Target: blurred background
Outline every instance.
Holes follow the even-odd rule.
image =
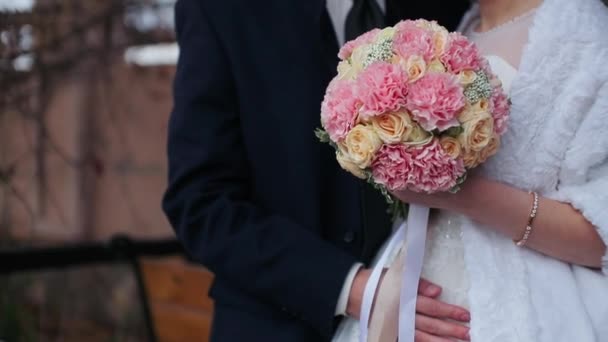
[[[186,262],[160,207],[166,176],[165,147],[166,126],[171,107],[171,85],[178,53],[173,31],[173,0],[0,0],[0,271],[0,341],[204,341],[208,333],[212,305],[206,294],[212,275]]]

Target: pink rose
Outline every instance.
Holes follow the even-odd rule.
[[[410,85],[406,108],[411,112],[413,117],[425,130],[430,131],[437,129],[443,131],[451,127],[459,125],[456,116],[465,107],[465,99],[462,88],[456,78],[448,74],[442,73],[429,73],[416,82]]]
[[[455,73],[459,73],[464,70],[476,70],[480,68],[481,64],[481,60],[479,52],[476,46],[464,36],[459,33],[450,33],[448,44],[444,54],[442,55],[440,59],[450,72]]]
[[[448,191],[457,185],[457,180],[466,172],[462,159],[453,159],[443,149],[436,138],[431,143],[423,146],[389,145],[383,146],[378,153],[376,160],[372,163],[372,174],[376,182],[385,186],[391,191],[408,190],[419,192],[431,193]]]
[[[359,76],[357,80],[357,95],[363,104],[360,110],[360,115],[363,120],[391,111],[395,112],[401,109],[406,103],[406,98],[408,91],[408,76],[400,66],[384,62],[376,62],[367,67]]]
[[[398,55],[407,60],[411,56],[420,56],[428,63],[434,58],[434,52],[433,31],[419,27],[414,21],[402,21],[395,26],[395,34],[393,38],[393,49]]]
[[[335,79],[329,85],[321,106],[321,122],[324,128],[328,133],[332,141],[339,142],[343,140],[351,129],[355,126],[358,109],[361,104],[355,95],[354,88],[354,81]]]
[[[377,28],[372,30],[365,33],[353,40],[347,42],[339,51],[338,56],[342,61],[348,59],[356,48],[362,45],[369,44],[373,42],[378,34],[381,30]]]
[[[501,86],[494,88],[490,101],[491,101],[492,116],[494,120],[494,131],[499,135],[504,134],[507,129],[507,125],[509,116],[510,108],[510,104],[508,99]]]

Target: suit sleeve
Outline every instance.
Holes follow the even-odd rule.
[[[356,261],[354,257],[323,240],[319,236],[288,219],[263,210],[250,200],[250,184],[246,151],[243,145],[234,80],[230,67],[229,58],[197,0],[179,0],[176,6],[176,27],[180,53],[174,85],[174,105],[169,124],[168,155],[169,159],[169,185],[163,200],[163,208],[185,249],[193,259],[209,268],[217,277],[266,303],[289,311],[309,324],[321,334],[327,336],[332,333],[336,304],[348,272]]]

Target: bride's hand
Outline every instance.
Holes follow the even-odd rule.
[[[454,338],[465,341],[470,341],[469,328],[461,324],[470,322],[470,313],[463,308],[445,303],[437,299],[441,293],[441,288],[421,278],[419,285],[419,295],[417,301],[416,311],[417,311],[415,324],[416,328],[415,342],[450,342]],[[454,322],[447,321],[452,319]]]
[[[406,203],[422,205],[430,208],[443,209],[449,209],[456,198],[458,194],[446,193],[441,193],[431,194],[419,193],[407,190],[399,191],[392,192],[392,195],[396,197],[403,202]]]

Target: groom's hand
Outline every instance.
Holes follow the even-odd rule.
[[[470,321],[470,314],[466,309],[445,303],[437,299],[440,295],[442,291],[441,287],[422,279],[419,283],[418,292],[416,323],[416,331],[415,342],[448,342],[455,338],[466,341],[470,340],[468,327],[462,324]],[[367,269],[361,269],[357,274],[353,282],[350,293],[347,308],[347,314],[352,317],[359,319],[363,295],[367,282],[371,274],[371,270]]]
[[[419,293],[416,305],[416,318],[415,325],[416,329],[415,338],[415,342],[450,342],[455,338],[459,340],[470,341],[469,328],[462,323],[470,323],[470,314],[466,309],[456,306],[448,304],[437,299],[441,293],[441,288],[421,278],[419,285]]]

